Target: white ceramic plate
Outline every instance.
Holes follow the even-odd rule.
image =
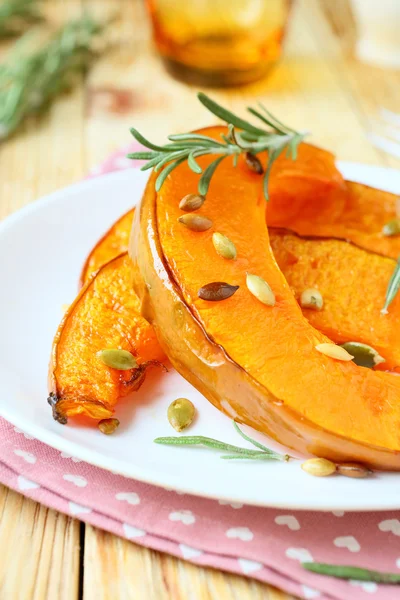
[[[128,401],[121,403],[116,412],[122,424],[114,436],[106,437],[95,428],[60,425],[53,421],[47,401],[47,370],[52,338],[62,315],[62,305],[71,302],[76,293],[78,276],[87,253],[113,221],[140,199],[146,180],[144,173],[132,169],[86,181],[50,195],[13,215],[0,224],[0,415],[44,443],[93,464],[149,483],[199,495],[257,505],[319,510],[379,510],[400,507],[400,474],[380,474],[369,480],[338,478],[319,479],[308,476],[300,469],[297,460],[290,463],[223,461],[215,451],[199,448],[179,448],[160,446],[153,443],[155,436],[175,435],[166,418],[167,405],[176,397],[185,396],[192,399],[198,410],[198,417],[190,433],[210,436],[238,445],[247,445],[234,431],[230,420],[220,413],[198,392],[172,369],[167,376],[150,375],[141,389]],[[344,163],[339,166],[346,177],[400,193],[400,173],[389,169]]]

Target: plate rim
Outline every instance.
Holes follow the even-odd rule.
[[[229,502],[243,502],[241,495],[214,493],[208,490],[194,489],[180,478],[169,473],[165,476],[162,472],[140,466],[121,459],[112,458],[84,446],[80,443],[68,440],[44,427],[25,419],[23,414],[10,412],[6,407],[0,405],[0,416],[12,425],[31,435],[37,440],[61,452],[65,452],[94,466],[129,478],[160,487],[177,490],[184,493],[211,499],[217,499]],[[92,176],[46,195],[11,214],[0,222],[0,235],[7,229],[33,212],[43,209],[46,205],[54,203],[66,195],[102,185],[105,179],[108,181],[129,179],[141,175],[144,179],[148,177],[148,173],[143,173],[137,168],[128,168],[97,176]],[[350,500],[350,495],[341,502],[328,503],[322,507],[319,502],[315,504],[312,500],[296,501],[290,499],[280,502],[273,500],[247,497],[245,503],[252,506],[298,510],[309,510],[323,512],[338,510],[363,512],[393,510],[400,509],[400,497],[397,503],[393,500],[382,498],[377,499],[363,498],[364,505],[360,506],[357,493],[354,500]],[[338,161],[337,165],[341,171],[351,170],[365,174],[367,168],[372,178],[392,172],[394,176],[400,180],[400,171],[393,168],[356,162]],[[357,181],[364,178],[360,176],[348,178]]]

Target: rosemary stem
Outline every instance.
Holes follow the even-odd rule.
[[[366,569],[360,567],[341,565],[333,565],[325,563],[303,562],[302,567],[311,572],[319,574],[347,580],[366,581],[385,584],[400,584],[400,573],[389,573]]]

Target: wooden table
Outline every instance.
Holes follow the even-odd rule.
[[[54,24],[71,17],[85,5],[98,14],[115,12],[121,17],[114,34],[115,48],[100,60],[84,83],[55,104],[48,116],[38,122],[32,119],[18,135],[0,146],[0,219],[41,196],[78,180],[112,151],[130,141],[129,126],[136,125],[152,139],[162,141],[169,132],[187,130],[209,124],[211,118],[195,99],[195,89],[173,80],[166,74],[151,48],[147,21],[141,0],[48,0],[43,7]],[[289,599],[287,595],[260,583],[193,565],[141,547],[57,513],[0,486],[0,547],[4,549],[0,566],[0,597],[8,600],[73,600],[82,597],[86,600],[156,599],[161,600]],[[375,150],[365,136],[380,105],[400,111],[400,74],[358,64],[351,55],[354,30],[347,0],[298,0],[291,21],[284,60],[266,80],[242,89],[213,92],[214,97],[241,113],[246,104],[261,98],[273,113],[298,129],[313,129],[313,142],[332,150],[342,159],[400,167],[400,162]]]

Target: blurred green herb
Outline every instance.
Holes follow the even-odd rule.
[[[78,75],[84,73],[90,66],[96,55],[93,48],[94,38],[103,31],[105,24],[97,22],[86,14],[84,17],[68,23],[55,33],[49,41],[38,49],[32,49],[32,37],[31,32],[26,33],[16,44],[7,62],[0,65],[0,140],[9,136],[27,116],[40,112],[48,106],[55,96],[68,89],[76,82]]]
[[[303,562],[302,567],[309,571],[317,574],[329,576],[342,579],[360,581],[373,582],[383,584],[400,584],[400,573],[390,573],[371,570],[359,567],[342,565],[334,565],[325,563]]]
[[[0,5],[0,38],[5,38],[18,35],[25,31],[29,26],[42,20],[42,16],[39,9],[37,0],[3,0]]]
[[[238,155],[243,154],[248,158],[254,157],[261,152],[268,151],[268,157],[264,172],[264,196],[268,201],[268,182],[271,168],[274,162],[284,150],[294,161],[297,157],[297,148],[307,134],[306,132],[298,132],[286,126],[273,116],[261,103],[258,111],[250,106],[247,110],[271,129],[260,128],[250,123],[221,106],[200,91],[198,98],[203,105],[213,114],[227,123],[228,127],[228,135],[222,135],[220,141],[201,134],[191,133],[178,134],[167,136],[171,143],[161,146],[153,144],[134,128],[130,130],[136,140],[151,151],[132,152],[128,157],[134,159],[142,159],[147,161],[142,170],[154,168],[156,172],[163,169],[156,180],[155,188],[158,192],[167,177],[179,164],[186,161],[193,172],[200,174],[198,189],[199,194],[203,195],[207,193],[212,177],[220,163],[230,155],[236,167]],[[215,155],[216,157],[204,171],[195,160],[202,155]]]

